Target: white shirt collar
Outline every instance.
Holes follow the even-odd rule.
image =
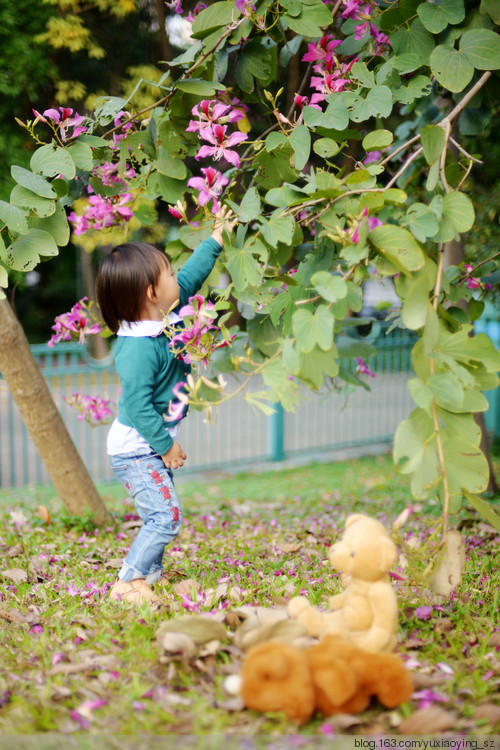
[[[166,324],[164,320],[159,321],[151,320],[141,320],[132,322],[124,321],[121,323],[117,333],[118,336],[138,337],[155,337],[161,334],[165,330]],[[174,312],[170,312],[167,317],[168,323],[173,325],[182,319]]]

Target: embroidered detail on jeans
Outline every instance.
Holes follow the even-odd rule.
[[[164,485],[162,485],[160,489],[160,493],[163,495],[164,499],[168,500],[171,499],[171,495],[168,487]]]
[[[156,484],[161,484],[163,483],[163,479],[162,477],[157,470],[155,470],[151,472],[151,477],[155,483]]]
[[[172,518],[174,523],[177,523],[179,520],[179,509],[176,507],[175,506],[172,510]]]

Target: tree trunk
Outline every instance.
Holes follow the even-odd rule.
[[[15,401],[28,431],[48,472],[56,490],[69,513],[80,516],[89,508],[94,514],[94,521],[100,525],[107,519],[107,511],[67,430],[30,348],[22,327],[16,317],[7,299],[0,299],[0,370]]]

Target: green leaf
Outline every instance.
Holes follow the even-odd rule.
[[[58,246],[66,246],[70,238],[70,229],[65,211],[61,203],[57,202],[55,213],[45,218],[41,217],[30,219],[30,223],[33,228],[43,230],[52,236]],[[48,254],[40,252],[41,255]]]
[[[6,269],[1,266],[0,267],[0,288],[6,288],[7,288],[8,284],[8,275]],[[5,297],[4,293],[0,290],[0,299],[6,298]],[[1,246],[0,248],[0,257],[1,255]],[[2,242],[0,238],[0,245],[1,243]]]
[[[305,199],[305,193],[299,189],[284,185],[283,187],[277,188],[273,188],[266,193],[265,202],[273,206],[286,208],[296,204],[302,203]]]
[[[183,180],[187,177],[187,168],[184,161],[180,158],[177,158],[170,153],[165,147],[160,147],[158,154],[158,157],[155,163],[157,170],[164,175],[171,178]]]
[[[407,386],[411,396],[419,408],[424,409],[427,414],[431,415],[432,411],[433,394],[427,384],[419,378],[413,378],[408,381]]]
[[[381,129],[372,131],[365,136],[362,143],[363,147],[367,152],[385,148],[392,144],[393,140],[393,134],[387,130]]]
[[[339,356],[348,358],[361,357],[366,359],[376,354],[376,347],[369,342],[358,338],[352,338],[346,335],[342,335],[336,338],[336,343],[339,354]]]
[[[337,142],[329,138],[321,138],[314,142],[313,147],[314,152],[322,158],[327,159],[335,155],[340,151],[341,147]]]
[[[430,55],[434,47],[434,37],[426,30],[421,21],[417,18],[409,26],[405,26],[391,35],[391,42],[395,55],[413,54],[418,56],[421,64],[428,64]]]
[[[425,326],[430,306],[429,299],[429,292],[420,282],[416,283],[412,282],[409,288],[403,303],[402,317],[406,327],[412,330],[418,330]]]
[[[258,39],[252,39],[244,45],[238,54],[236,65],[236,79],[239,85],[244,91],[249,92],[253,91],[254,87],[254,78],[267,83],[272,76],[274,64],[271,49],[266,47],[260,43]]]
[[[379,253],[399,270],[406,274],[409,272],[416,271],[424,265],[425,259],[423,252],[420,247],[409,232],[403,228],[392,225],[384,225],[374,228],[370,233],[370,240]]]
[[[414,203],[408,210],[404,222],[405,226],[407,226],[418,241],[423,242],[429,237],[432,237],[437,234],[439,227],[439,223],[437,218],[433,211],[427,205],[420,203]]]
[[[457,25],[465,18],[465,10],[463,0],[435,0],[435,2],[425,2],[420,4],[417,10],[418,15],[424,26],[427,30],[433,33],[439,33],[445,29],[448,24]]]
[[[420,133],[423,150],[425,158],[428,164],[431,165],[439,159],[445,146],[445,135],[444,131],[441,127],[434,125],[427,125],[422,128]]]
[[[361,122],[373,117],[387,117],[391,114],[393,103],[393,98],[390,88],[384,85],[380,85],[368,91],[366,98],[362,98],[356,94],[348,92],[344,95],[350,111],[350,118],[355,122]]]
[[[460,43],[460,52],[464,54],[471,65],[478,70],[495,70],[500,68],[500,35],[492,30],[486,29],[470,29],[461,36]]]
[[[294,411],[296,406],[300,399],[300,394],[298,386],[294,381],[290,380],[288,371],[279,359],[268,361],[262,370],[262,376],[265,384],[271,389],[268,397],[271,401],[280,402],[287,411]]]
[[[269,153],[282,146],[287,144],[288,140],[285,134],[280,132],[272,131],[274,132],[269,133],[265,141],[265,150]]]
[[[163,118],[158,125],[158,133],[161,145],[169,154],[173,155],[184,154],[185,148],[181,137],[170,120]]]
[[[52,177],[61,174],[67,179],[73,179],[76,174],[75,165],[68,150],[60,147],[54,147],[49,144],[36,150],[33,154],[30,161],[30,166],[32,171],[48,177]]]
[[[450,372],[439,372],[429,376],[427,383],[435,398],[438,405],[452,412],[459,412],[462,408],[464,400],[464,390],[457,376]]]
[[[449,435],[445,432],[442,436],[442,443],[447,476],[449,485],[450,493],[454,495],[466,490],[474,494],[485,491],[488,485],[489,475],[489,468],[487,460],[479,448],[473,444],[454,435]]]
[[[333,341],[333,333],[334,319],[332,314],[326,305],[320,305],[313,314],[310,310],[303,307],[299,308],[294,312],[292,320],[293,331],[297,340],[297,344],[300,350],[305,353],[309,352],[317,345],[325,351],[331,348]]]
[[[254,157],[253,164],[256,170],[255,176],[257,183],[266,188],[281,186],[283,182],[295,182],[297,179],[297,174],[290,164],[291,158],[293,151],[291,145],[287,144],[274,149],[271,153],[267,153],[264,148]]]
[[[462,91],[472,79],[474,72],[474,67],[462,51],[459,51],[450,46],[442,44],[436,47],[432,52],[430,58],[430,66],[432,72],[440,84],[450,91],[456,93]]]
[[[40,196],[47,198],[53,198],[57,197],[55,192],[51,185],[40,175],[32,172],[16,165],[11,166],[11,172],[12,176],[17,183]]]
[[[350,70],[350,77],[358,80],[360,84],[364,87],[369,88],[373,88],[375,85],[375,77],[374,72],[368,69],[365,63],[355,62],[352,66]]]
[[[466,195],[457,191],[453,191],[443,196],[442,211],[443,216],[456,232],[461,233],[466,232],[471,229],[474,223],[475,215],[474,208],[471,199]]]
[[[252,252],[245,248],[240,249],[228,248],[226,252],[227,260],[225,265],[233,281],[236,290],[241,291],[250,286],[259,286],[262,280],[263,271],[260,267],[258,261],[253,257]]]
[[[19,237],[7,248],[6,255],[6,264],[15,270],[26,272],[31,270],[40,262],[40,256],[54,256],[58,254],[58,247],[51,234],[45,231],[38,229],[31,229],[29,232]]]
[[[193,20],[191,36],[195,39],[203,39],[216,29],[227,26],[239,17],[240,13],[233,2],[217,2],[210,5],[199,13]]]
[[[422,408],[416,408],[408,419],[401,422],[396,431],[394,438],[393,458],[396,464],[406,457],[406,461],[397,469],[404,474],[412,474],[411,485],[412,494],[418,499],[424,499],[428,497],[429,493],[436,485],[439,480],[440,475],[433,421],[431,417]]]
[[[252,188],[246,192],[239,206],[230,201],[231,206],[241,222],[249,222],[254,220],[260,215],[261,209],[261,205],[259,195],[256,188]]]
[[[293,160],[295,168],[298,170],[302,170],[306,164],[309,158],[311,147],[311,134],[309,128],[304,125],[299,125],[291,131],[289,138],[290,142],[294,151],[294,156]]]
[[[10,204],[0,200],[0,220],[4,222],[11,231],[23,234],[28,232],[27,213],[16,206]]]
[[[301,13],[297,16],[287,13],[281,16],[281,20],[293,31],[306,37],[312,37],[314,38],[322,36],[322,28],[331,24],[332,19],[331,12],[322,2],[316,3],[311,3],[301,2]]]
[[[458,362],[470,363],[477,362],[481,363],[488,371],[493,372],[500,370],[500,353],[487,335],[483,333],[471,337],[469,334],[473,327],[469,325],[464,325],[460,331],[453,333],[442,331],[439,339],[438,350],[445,358],[450,358]]]
[[[495,511],[493,507],[484,499],[463,489],[463,493],[470,504],[482,517],[489,524],[498,531],[500,532],[500,516]]]
[[[333,343],[329,350],[325,351],[316,346],[309,352],[300,352],[300,366],[297,375],[301,380],[312,388],[317,389],[321,387],[324,381],[325,374],[331,378],[337,376],[339,370],[337,349]]]
[[[165,202],[174,204],[182,197],[186,188],[186,182],[168,177],[157,172],[152,175],[149,182],[149,186],[154,192],[158,192]]]
[[[284,216],[279,213],[273,213],[269,220],[260,219],[260,227],[265,240],[275,248],[280,241],[286,244],[291,244],[295,228],[295,221],[292,216],[288,215]]]
[[[55,212],[56,208],[56,201],[52,199],[47,199],[37,195],[31,191],[25,188],[20,185],[16,184],[12,190],[10,196],[10,200],[11,204],[33,211],[40,217],[49,216]]]
[[[107,124],[117,116],[122,110],[126,109],[126,100],[123,98],[114,96],[102,97],[97,98],[96,102],[95,115],[98,121],[102,124]]]
[[[317,271],[311,278],[311,282],[323,298],[330,302],[335,302],[346,297],[348,291],[346,282],[339,276],[332,275],[326,271]]]
[[[500,25],[500,5],[498,4],[498,0],[481,0],[480,7],[480,14],[488,14],[493,21],[496,25]]]
[[[93,167],[93,156],[91,147],[84,142],[76,141],[66,148],[67,151],[70,155],[72,160],[77,168],[83,171],[90,172]]]
[[[193,94],[199,96],[213,96],[217,90],[225,90],[226,87],[216,81],[209,81],[202,79],[185,79],[174,82],[174,84],[177,89],[186,93]]]

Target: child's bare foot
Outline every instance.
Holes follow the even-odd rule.
[[[119,579],[110,590],[109,595],[112,600],[128,602],[132,604],[142,604],[148,602],[152,604],[159,604],[161,600],[154,593],[150,587],[146,582],[144,578],[140,578],[127,582]]]

